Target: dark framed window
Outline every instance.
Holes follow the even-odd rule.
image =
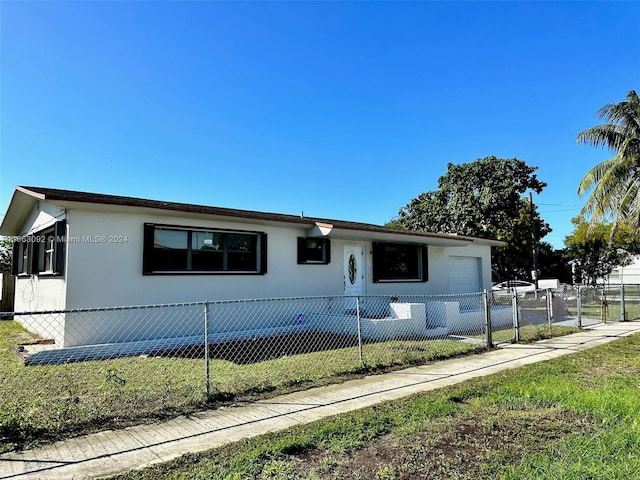
[[[22,239],[15,241],[13,245],[12,274],[15,275],[27,275],[32,273],[31,265],[29,260],[32,256],[30,246],[33,244],[25,239],[27,238],[22,238]]]
[[[213,274],[266,274],[266,265],[267,238],[266,233],[246,231],[204,229],[162,225],[144,224],[143,274],[171,274],[190,273]]]
[[[312,237],[308,238],[302,237],[298,237],[297,250],[297,264],[330,264],[330,240],[327,238],[316,238]]]
[[[66,222],[63,220],[55,223],[53,226],[35,233],[19,237],[14,243],[13,248],[13,254],[12,271],[13,275],[30,275],[34,274],[43,275],[62,275],[64,268],[65,240],[66,230]]]
[[[373,282],[426,282],[428,279],[428,254],[427,247],[423,245],[386,243],[377,243],[373,242]]]

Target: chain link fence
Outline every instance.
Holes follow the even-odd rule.
[[[590,289],[536,292],[532,295],[482,293],[432,296],[343,296],[265,299],[0,314],[0,379],[0,450],[64,432],[120,426],[156,418],[195,411],[206,406],[252,398],[339,381],[352,376],[427,363],[434,360],[482,350],[499,342],[527,339],[527,328],[540,329],[562,324],[578,325],[607,308],[603,321],[619,319],[625,304],[627,318],[640,318],[640,288]]]
[[[493,330],[499,332],[498,337],[503,341],[522,341],[522,329],[529,329],[529,332],[544,332],[545,327],[582,327],[609,321],[623,321],[640,318],[640,285],[612,285],[595,287],[569,287],[521,292],[508,291],[492,292],[493,304],[505,308],[511,307],[513,324],[502,329],[497,325],[493,324]]]
[[[604,285],[598,288],[582,288],[580,297],[581,299],[581,308],[582,316],[603,322],[612,321],[623,321],[636,319],[640,318],[640,285],[630,285]]]

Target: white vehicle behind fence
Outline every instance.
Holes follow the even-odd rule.
[[[524,297],[528,295],[534,295],[536,290],[535,284],[529,282],[518,280],[511,280],[496,284],[492,288],[493,293],[497,295],[506,295],[510,294],[515,290],[518,297]]]

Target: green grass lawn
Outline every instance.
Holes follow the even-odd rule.
[[[210,399],[205,395],[205,366],[202,353],[198,358],[144,356],[46,366],[24,366],[11,349],[13,345],[29,342],[33,338],[14,321],[0,321],[0,334],[0,451],[7,451],[57,439],[61,437],[157,420],[216,406],[223,402],[262,398],[357,377],[484,350],[483,346],[448,340],[396,341],[364,344],[362,362],[356,346],[293,355],[278,351],[253,362],[213,357],[210,366]]]
[[[640,479],[640,336],[634,336],[569,356],[466,382],[457,386],[420,394],[341,415],[284,431],[254,438],[203,453],[184,456],[173,461],[115,477],[120,480],[191,479],[404,479],[424,478],[445,479]]]
[[[537,325],[527,325],[521,326],[519,330],[521,343],[528,343],[541,340],[570,334],[579,332],[580,329],[573,327],[569,327],[557,325],[552,325],[550,328],[548,324],[541,324]],[[497,330],[492,332],[492,339],[494,343],[506,343],[511,342],[514,338],[514,332],[513,328],[502,330]]]
[[[583,317],[603,321],[621,321],[621,307],[619,299],[607,299],[607,305],[603,308],[602,304],[598,302],[593,302],[582,305],[582,313]],[[640,304],[636,302],[625,301],[625,312],[627,320],[634,320],[640,318]]]
[[[119,428],[188,413],[235,401],[263,398],[312,387],[338,382],[368,374],[378,373],[486,350],[482,345],[442,339],[414,341],[392,341],[363,344],[363,362],[359,357],[358,347],[352,346],[310,353],[296,354],[293,342],[288,343],[291,351],[280,350],[286,346],[270,339],[261,342],[270,346],[272,351],[262,357],[258,355],[264,345],[241,345],[248,352],[253,352],[255,358],[249,362],[241,355],[216,355],[217,350],[213,347],[210,368],[210,398],[205,395],[205,368],[202,351],[198,358],[144,356],[46,366],[24,366],[12,351],[12,346],[34,339],[20,325],[12,321],[0,321],[0,328],[0,417],[0,451],[23,448],[69,436],[93,432],[108,428]],[[521,327],[521,341],[532,341],[578,331],[554,326],[552,332],[546,325]],[[494,342],[510,341],[513,335],[511,329],[494,333]]]

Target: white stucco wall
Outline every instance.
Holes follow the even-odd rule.
[[[70,223],[73,236],[96,236],[127,235],[127,243],[80,243],[69,245],[69,280],[73,288],[69,288],[68,305],[76,308],[92,306],[117,305],[131,305],[216,300],[319,295],[341,295],[343,286],[341,256],[336,253],[341,249],[339,242],[332,242],[333,261],[328,265],[297,265],[297,236],[304,236],[304,230],[251,224],[242,224],[220,221],[212,222],[194,218],[173,219],[159,216],[105,215],[73,211]],[[252,230],[268,233],[268,266],[266,275],[142,275],[143,224],[147,222],[186,226]]]
[[[608,278],[603,281],[603,283],[607,283],[615,285],[618,285],[622,283],[626,285],[640,285],[640,256],[637,256],[632,259],[632,263],[624,267],[618,267],[610,274]]]
[[[19,276],[16,278],[15,301],[15,312],[63,310],[65,308],[66,284],[64,277],[57,277],[35,276]]]
[[[197,216],[175,218],[158,215],[71,210],[67,219],[69,236],[76,239],[91,238],[127,237],[125,242],[104,242],[92,243],[80,241],[68,244],[67,280],[69,287],[67,293],[67,308],[74,308],[234,299],[328,295],[343,295],[343,253],[345,244],[359,244],[365,246],[366,266],[366,295],[404,294],[415,295],[447,293],[449,284],[448,269],[448,255],[481,257],[484,288],[490,288],[490,248],[486,246],[446,247],[429,247],[429,278],[428,282],[374,283],[372,279],[372,242],[331,239],[331,263],[327,265],[297,265],[297,236],[305,236],[305,230],[292,227],[208,220]],[[151,223],[210,228],[240,229],[268,233],[268,267],[266,275],[142,275],[143,223]]]
[[[37,232],[53,225],[56,221],[64,219],[65,215],[65,210],[62,208],[47,202],[39,201],[31,213],[22,229],[21,234],[28,234]]]
[[[14,312],[25,312],[61,310],[66,308],[66,276],[31,275],[18,275],[16,278]],[[28,330],[39,335],[42,339],[53,339],[57,345],[64,345],[64,314],[44,314],[40,315],[17,315],[13,317]],[[19,236],[33,234],[51,226],[57,221],[63,219],[65,215],[64,209],[44,202],[38,202],[25,223]]]
[[[66,216],[67,230],[66,258],[63,276],[42,276],[19,277],[16,286],[16,311],[31,311],[245,299],[310,296],[341,296],[344,291],[344,251],[346,245],[361,245],[364,249],[366,270],[365,295],[413,295],[446,294],[449,290],[449,256],[466,256],[480,259],[483,288],[491,288],[490,247],[474,245],[459,247],[428,247],[428,282],[373,283],[372,242],[331,238],[331,262],[327,265],[297,265],[297,237],[307,235],[306,229],[284,224],[218,220],[203,215],[153,211],[144,209],[89,205],[65,210],[40,202],[25,225],[25,233],[39,230]],[[267,233],[267,273],[263,275],[142,275],[144,223],[263,232]],[[55,338],[58,345],[70,346],[119,341],[143,340],[200,334],[203,320],[202,306],[192,308],[71,314],[47,319],[44,336]],[[294,304],[262,305],[255,307],[271,309],[257,315],[247,315],[246,306],[226,305],[224,315],[220,315],[218,308],[212,310],[212,333],[233,331],[250,328],[277,328],[294,324],[296,317],[304,309]]]
[[[205,220],[196,216],[175,218],[153,215],[101,213],[73,210],[68,217],[69,235],[74,238],[93,237],[127,236],[127,242],[115,243],[104,242],[96,243],[80,242],[68,244],[68,307],[75,308],[114,305],[128,305],[289,296],[333,295],[342,293],[342,275],[341,258],[327,266],[297,264],[297,236],[304,236],[304,230],[266,225]],[[143,235],[143,223],[153,223],[206,228],[240,229],[267,233],[268,254],[266,275],[142,275]]]
[[[19,275],[16,279],[15,300],[15,312],[51,310],[59,310],[66,308],[66,276],[48,276],[44,275],[36,276]],[[20,236],[36,233],[55,224],[55,222],[64,218],[65,213],[63,209],[45,202],[38,202],[22,228]]]

